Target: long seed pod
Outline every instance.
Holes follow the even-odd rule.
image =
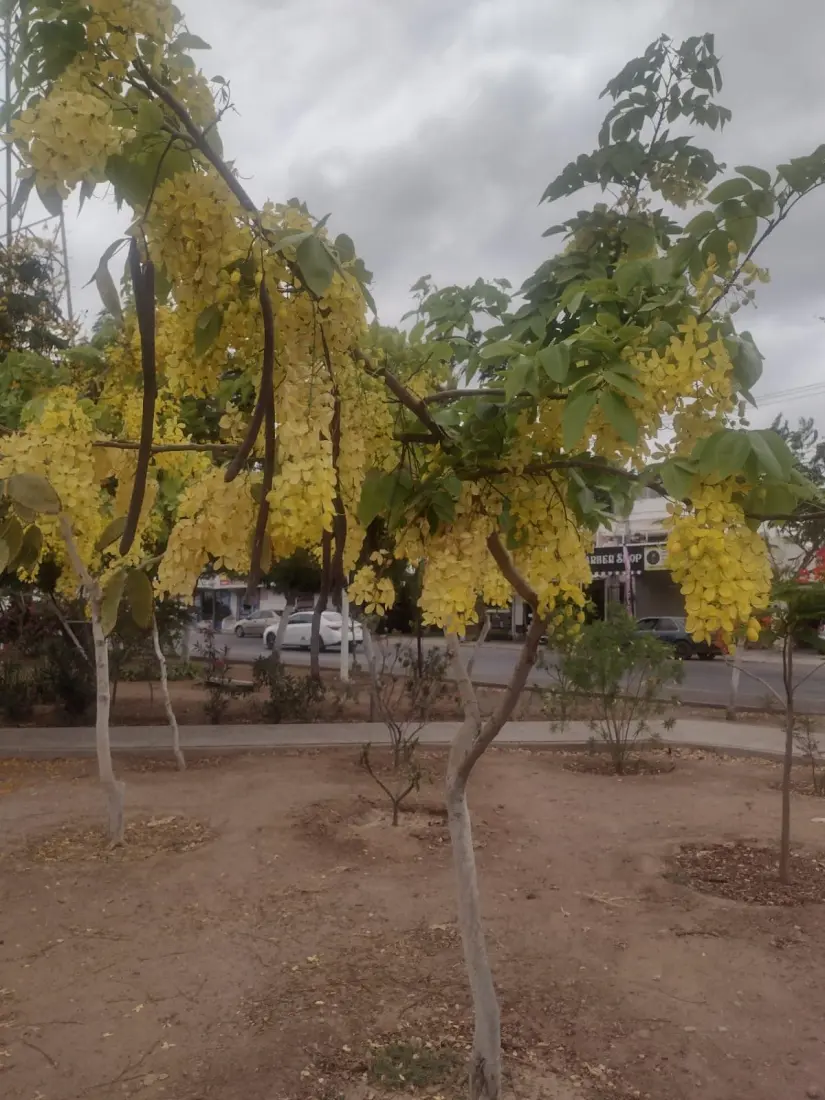
[[[145,266],[141,262],[137,240],[133,236],[129,250],[129,266],[133,287],[141,350],[141,366],[143,389],[141,429],[134,484],[119,549],[121,555],[126,555],[133,545],[145,496],[147,479],[152,450],[157,389],[155,326],[155,275],[153,262],[148,257]]]
[[[244,438],[235,455],[226,468],[224,481],[229,482],[235,479],[243,468],[251,453],[257,439],[269,405],[272,401],[274,384],[275,332],[273,308],[265,278],[262,276],[259,295],[264,332],[264,345],[260,383],[255,407]]]

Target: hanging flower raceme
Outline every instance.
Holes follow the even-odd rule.
[[[738,627],[744,626],[749,640],[757,640],[760,622],[751,616],[752,609],[768,606],[770,596],[771,571],[767,548],[763,538],[748,526],[741,505],[732,500],[733,494],[743,488],[731,478],[715,484],[703,484],[694,492],[690,506],[681,503],[670,506],[673,514],[669,520],[668,558],[672,574],[685,597],[687,629],[697,641],[709,641],[718,631],[727,642]]]

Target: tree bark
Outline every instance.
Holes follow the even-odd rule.
[[[106,791],[108,810],[108,836],[111,847],[122,845],[124,841],[124,801],[125,785],[115,778],[111,753],[109,720],[110,716],[110,694],[107,641],[103,629],[101,614],[101,594],[96,581],[90,598],[97,688],[96,723],[96,748],[100,782]]]
[[[737,717],[739,686],[741,671],[741,663],[743,647],[743,643],[734,644],[733,660],[731,667],[731,676],[729,698],[726,713],[726,719],[729,721],[735,721]]]
[[[87,595],[91,611],[97,693],[96,708],[96,751],[100,781],[107,795],[108,819],[108,836],[111,847],[122,845],[124,840],[124,806],[125,784],[116,779],[112,762],[110,736],[110,719],[111,699],[109,675],[108,646],[102,623],[102,592],[98,581],[94,579],[80,557],[68,516],[60,515],[59,525],[74,569]]]
[[[310,677],[317,682],[321,682],[320,655],[320,633],[322,612],[326,611],[331,589],[332,577],[332,533],[325,531],[322,537],[322,576],[319,594],[314,608],[311,626],[310,649]]]
[[[793,639],[789,632],[785,637],[783,645],[783,676],[786,698],[785,727],[785,745],[782,780],[782,805],[779,874],[780,881],[786,885],[790,883],[790,825],[791,783],[793,760],[795,718],[794,707],[793,658]]]
[[[178,768],[181,772],[186,769],[186,763],[180,744],[180,732],[172,704],[168,684],[168,675],[166,658],[161,647],[156,617],[153,614],[152,623],[152,634],[154,650],[159,666],[161,688],[164,706],[172,733],[172,747]]]
[[[500,1012],[488,956],[481,914],[471,822],[466,794],[467,783],[475,765],[511,716],[535,661],[540,639],[546,626],[546,619],[535,612],[518,661],[504,695],[495,712],[483,722],[476,692],[462,656],[459,638],[451,634],[448,640],[465,717],[451,745],[447,770],[446,801],[456,883],[458,918],[474,1013],[474,1036],[469,1069],[469,1100],[501,1100],[501,1053]],[[535,597],[522,580],[520,585],[535,602]]]
[[[467,669],[468,675],[472,678],[474,666],[480,650],[483,646],[490,632],[492,623],[489,612],[485,607],[482,624],[477,638],[474,644],[473,650],[467,665]]]
[[[280,617],[272,651],[277,660],[280,660],[289,620],[292,615],[295,611],[296,602],[294,598],[288,598]]]

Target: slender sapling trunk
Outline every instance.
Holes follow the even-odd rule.
[[[60,515],[60,528],[74,569],[87,594],[91,612],[97,694],[96,703],[96,750],[100,781],[106,793],[108,812],[108,838],[112,846],[122,845],[124,839],[124,806],[125,784],[116,779],[111,755],[110,722],[111,697],[109,674],[108,647],[102,621],[102,593],[99,583],[91,575],[80,556],[68,517]]]
[[[779,874],[780,881],[786,885],[790,883],[790,829],[791,783],[793,759],[795,719],[794,706],[793,661],[793,637],[789,632],[783,640],[783,676],[786,698],[785,723],[785,746],[782,779],[782,805]]]
[[[161,689],[165,709],[172,734],[172,747],[178,768],[181,772],[186,769],[186,763],[180,744],[180,732],[172,704],[168,684],[167,662],[161,646],[156,617],[153,614],[152,623],[152,633],[153,645],[159,668]]]

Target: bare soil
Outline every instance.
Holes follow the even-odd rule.
[[[205,760],[182,775],[149,760],[117,762],[127,785],[130,845],[108,853],[98,831],[104,803],[89,761],[7,762],[0,771],[0,1092],[4,1100],[385,1100],[413,1095],[452,1100],[465,1094],[464,1063],[472,1026],[454,907],[449,847],[440,795],[443,754],[427,752],[424,763],[434,782],[423,787],[416,808],[393,830],[376,788],[355,764],[356,751],[321,750]],[[564,756],[498,748],[481,761],[471,789],[482,897],[503,1019],[508,1096],[523,1100],[628,1099],[673,1100],[795,1100],[825,1093],[825,907],[748,904],[700,892],[671,874],[685,845],[773,845],[780,813],[773,765],[683,756],[669,773],[618,778],[569,771]],[[800,852],[822,859],[825,825],[812,798],[794,797],[794,836]]]

